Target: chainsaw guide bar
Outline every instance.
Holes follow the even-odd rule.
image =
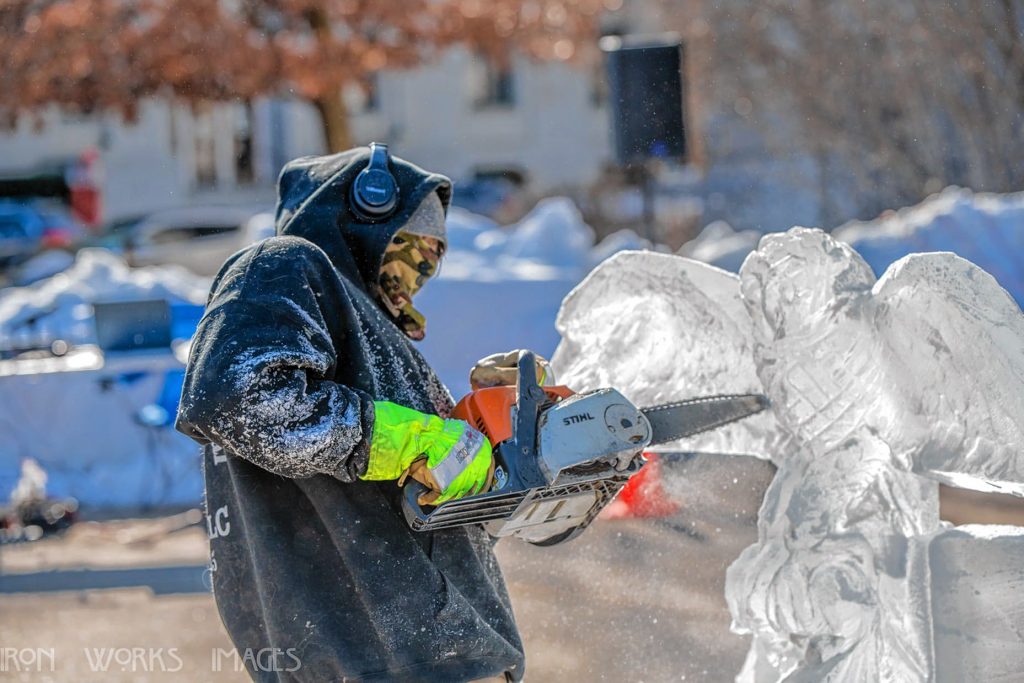
[[[721,427],[762,411],[768,406],[767,398],[758,394],[738,394],[696,398],[648,408],[641,408],[640,412],[649,420],[653,431],[650,445],[660,445]]]

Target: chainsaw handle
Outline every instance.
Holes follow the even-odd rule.
[[[536,452],[536,431],[542,403],[548,395],[537,381],[535,353],[527,351],[520,358],[517,365],[518,379],[516,386],[477,390],[470,395],[496,390],[506,394],[510,388],[514,391],[516,408],[514,422],[511,426],[510,438],[494,445],[494,433],[489,435],[483,430],[494,447],[493,454],[496,467],[503,467],[506,474],[506,485],[511,485],[513,478],[517,481],[542,481],[543,477],[534,459],[526,457]],[[408,523],[415,531],[426,524],[431,516],[447,503],[442,504],[429,513],[424,511],[417,499],[430,489],[411,478],[405,485],[402,494],[402,511]],[[477,422],[468,411],[464,414],[459,411],[464,404],[468,410],[467,397],[455,409],[455,416],[473,424]],[[498,415],[512,423],[511,403],[505,403],[505,409]],[[559,388],[554,388],[554,396],[560,395]],[[505,453],[505,448],[511,448],[511,456]],[[475,495],[483,495],[492,491],[486,491]],[[462,500],[476,496],[465,496]]]
[[[489,487],[481,492],[444,502],[437,506],[428,506],[432,509],[428,513],[419,503],[420,496],[429,492],[429,488],[417,480],[409,477],[403,487],[401,505],[404,517],[409,525],[415,530],[427,523],[434,512],[450,503],[455,503],[491,493],[499,493],[506,492],[505,486],[509,485],[509,470],[507,466],[505,457],[501,448],[495,448],[492,455],[496,470],[501,470],[505,472],[504,479],[500,478],[492,479]],[[499,487],[499,483],[505,485]]]
[[[428,492],[428,488],[420,482],[410,478],[403,487],[402,507],[404,516],[409,524],[412,525],[414,520],[424,524],[427,520],[427,514],[420,505],[418,501],[419,496]]]

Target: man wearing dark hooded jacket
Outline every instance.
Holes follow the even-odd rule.
[[[280,175],[277,235],[232,256],[215,279],[205,314],[194,338],[176,427],[205,446],[204,464],[213,585],[219,612],[241,658],[257,681],[468,681],[493,677],[521,680],[525,658],[504,582],[485,532],[477,526],[426,533],[411,532],[402,517],[397,478],[424,457],[441,496],[449,499],[481,490],[490,479],[491,455],[486,439],[462,421],[448,419],[453,399],[409,339],[422,338],[424,321],[410,304],[413,293],[433,271],[444,247],[444,219],[451,193],[450,180],[393,157],[384,162],[397,186],[397,203],[389,215],[377,221],[352,207],[352,185],[370,162],[370,153],[364,148],[330,156],[295,160]]]

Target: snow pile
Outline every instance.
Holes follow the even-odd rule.
[[[595,239],[593,230],[586,224],[572,200],[564,197],[555,197],[542,200],[518,223],[501,228],[491,220],[456,208],[450,212],[447,223],[449,232],[449,250],[443,262],[439,278],[445,279],[493,282],[503,280],[579,280],[591,266],[591,252]]]
[[[849,223],[833,231],[834,238],[851,244],[878,274],[893,262],[912,252],[951,251],[973,262],[991,274],[1020,303],[1024,303],[1024,193],[1002,194],[975,193],[965,189],[951,187],[915,206],[902,209],[872,221]]]
[[[988,272],[1013,295],[1018,303],[1024,303],[1024,193],[1002,194],[975,193],[965,189],[950,187],[914,206],[901,209],[870,221],[855,221],[833,230],[832,237],[852,245],[878,275],[892,264],[911,252],[951,251],[971,261]],[[756,248],[760,233],[750,230],[737,232],[722,221],[707,225],[698,237],[683,246],[678,253],[738,273],[744,257]]]
[[[717,266],[731,272],[738,272],[745,257],[755,248],[761,236],[760,232],[753,230],[736,231],[728,224],[723,221],[716,221],[707,225],[697,237],[683,245],[678,252],[680,255]]]
[[[141,268],[131,268],[117,256],[105,249],[92,248],[81,250],[70,268],[49,278],[27,287],[11,288],[0,291],[0,343],[7,344],[25,335],[59,338],[74,344],[94,342],[95,331],[92,322],[92,303],[155,299],[164,299],[172,302],[204,303],[209,289],[209,280],[196,276],[177,266],[157,266]]]
[[[68,356],[53,361],[46,370],[29,375],[0,375],[0,464],[0,499],[6,498],[18,484],[20,463],[27,458],[35,459],[47,474],[47,492],[56,498],[74,497],[86,506],[119,508],[158,505],[194,505],[201,499],[202,483],[199,450],[191,440],[174,430],[172,424],[153,424],[145,415],[158,405],[172,413],[180,387],[182,363],[169,353],[118,354],[79,370],[73,366],[78,352],[73,350]],[[6,364],[21,364],[33,361],[2,361]]]
[[[595,266],[603,262],[617,253],[624,251],[669,251],[662,245],[654,245],[648,240],[642,237],[633,230],[629,229],[621,229],[607,236],[590,251],[590,262]]]
[[[496,222],[489,218],[452,205],[449,209],[446,219],[446,230],[449,253],[453,252],[476,251],[475,242],[477,237],[483,233],[500,228]]]
[[[57,249],[49,249],[33,257],[16,268],[12,282],[16,286],[26,286],[57,274],[71,267],[75,260],[75,255],[66,251]]]
[[[632,230],[624,229],[610,235],[595,246],[595,232],[586,223],[573,201],[565,196],[542,199],[520,222],[507,226],[500,226],[492,220],[455,207],[449,211],[447,222],[449,249],[442,266],[440,277],[444,279],[482,281],[567,279],[578,281],[593,267],[618,252],[628,250],[649,250],[656,247]]]
[[[541,200],[529,214],[509,230],[508,238],[503,247],[503,256],[543,262],[556,267],[583,269],[589,264],[589,251],[595,242],[594,232],[584,221],[573,201],[563,196]]]
[[[427,336],[419,347],[457,399],[469,390],[468,372],[475,361],[494,352],[527,347],[549,357],[560,340],[554,324],[562,299],[595,264],[624,249],[650,247],[632,231],[620,231],[594,247],[594,231],[585,223],[574,203],[569,198],[559,197],[541,200],[534,209],[517,224],[501,228],[490,220],[456,208],[448,213],[449,249],[441,265],[439,276],[428,284],[417,297],[417,307],[427,316]]]
[[[47,473],[49,492],[58,497],[75,497],[85,505],[119,507],[147,505],[194,505],[202,493],[196,445],[167,424],[155,426],[143,418],[148,407],[171,413],[180,390],[181,361],[168,350],[164,353],[120,354],[119,358],[103,357],[94,351],[78,349],[61,358],[0,361],[0,406],[0,497],[17,486],[19,463],[28,458],[36,459]],[[62,339],[73,345],[95,342],[92,303],[154,299],[201,304],[206,298],[210,282],[173,265],[132,269],[108,250],[84,249],[68,269],[34,285],[0,291],[0,347],[25,347],[38,340]]]
[[[753,429],[755,418],[731,427],[740,432],[685,446],[700,450],[757,451],[770,456],[779,468],[759,513],[759,543],[747,549],[728,571],[727,595],[736,631],[755,635],[741,680],[763,683],[786,680],[921,681],[970,677],[985,681],[1001,671],[1019,670],[1024,640],[1012,623],[1021,606],[1023,535],[1003,532],[999,544],[985,545],[983,533],[944,531],[938,516],[937,479],[959,485],[1024,494],[1024,317],[1010,296],[982,269],[952,254],[918,254],[898,262],[878,280],[854,250],[817,230],[796,229],[764,238],[736,277],[682,258],[652,254],[621,254],[602,265],[568,297],[558,320],[565,337],[554,358],[555,372],[579,387],[615,386],[641,404],[708,393],[763,390],[772,402],[772,424]],[[1007,602],[1013,609],[980,625],[967,595],[974,589],[991,605]],[[974,576],[947,570],[945,564],[969,553],[975,556]],[[1009,640],[998,647],[980,646],[990,632]],[[978,657],[979,647],[994,651],[992,658]]]

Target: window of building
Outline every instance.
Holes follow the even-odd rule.
[[[213,187],[217,181],[214,120],[212,113],[212,107],[207,103],[197,103],[193,111],[193,140],[195,148],[195,179],[198,187]]]
[[[485,56],[477,54],[474,59],[471,66],[471,96],[474,107],[479,109],[494,107],[510,108],[515,106],[516,93],[514,72],[511,64],[500,64]]]
[[[88,124],[94,122],[98,117],[95,112],[79,110],[71,107],[61,107],[59,110],[59,116],[61,124],[66,125],[73,125]]]
[[[610,93],[610,86],[608,78],[608,69],[607,56],[602,55],[601,58],[594,59],[589,68],[588,81],[590,104],[595,107],[602,107],[608,104]],[[612,22],[602,19],[602,29],[601,33],[602,39],[624,36],[627,32],[627,27],[616,21]]]
[[[602,107],[607,104],[609,97],[609,87],[606,66],[603,60],[595,60],[589,70],[589,96],[590,102],[593,107]]]
[[[375,112],[380,110],[380,73],[375,71],[367,75],[365,86],[365,98],[363,104],[363,110],[366,112]]]
[[[246,102],[236,105],[234,113],[234,154],[236,183],[241,184],[250,184],[254,182],[255,178],[253,152],[253,111],[251,101]]]

